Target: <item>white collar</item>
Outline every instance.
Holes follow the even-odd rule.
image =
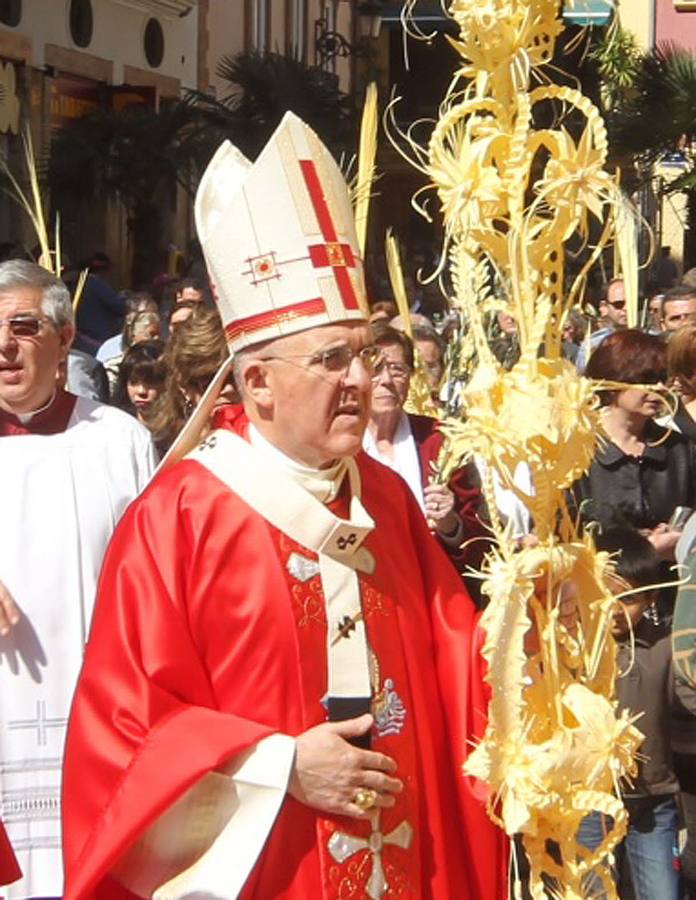
[[[288,470],[298,482],[323,503],[328,503],[335,499],[339,492],[347,469],[347,460],[339,460],[330,467],[322,469],[307,466],[289,457],[262,435],[253,423],[249,423],[249,441],[252,446],[272,459],[275,463]]]
[[[53,403],[56,397],[56,391],[55,388],[47,403],[39,408],[27,413],[21,414],[17,414],[16,417],[23,425],[27,425],[35,416],[47,410]]]

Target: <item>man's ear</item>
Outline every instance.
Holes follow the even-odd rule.
[[[61,326],[58,332],[59,342],[59,355],[60,360],[65,360],[67,356],[75,336],[75,326],[68,324]]]
[[[272,384],[271,367],[261,359],[251,358],[243,364],[240,375],[241,385],[240,385],[242,397],[253,401],[259,409],[271,410],[274,400],[274,393]]]

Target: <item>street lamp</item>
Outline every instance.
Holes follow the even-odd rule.
[[[315,21],[315,50],[318,61],[322,68],[326,68],[338,58],[355,57],[365,56],[369,53],[368,42],[379,37],[382,20],[382,3],[377,0],[364,0],[356,5],[357,18],[357,40],[353,44],[345,36],[329,27],[328,8],[325,8],[324,14]]]

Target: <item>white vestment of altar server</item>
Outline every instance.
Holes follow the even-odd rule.
[[[102,558],[115,526],[128,504],[142,491],[154,471],[155,459],[149,433],[128,414],[79,397],[65,431],[51,436],[25,435],[0,437],[0,495],[3,501],[0,522],[0,579],[10,591],[22,614],[19,624],[0,640],[0,814],[23,872],[23,878],[5,891],[10,900],[27,897],[58,897],[62,895],[60,799],[62,754],[71,701],[82,660]]]

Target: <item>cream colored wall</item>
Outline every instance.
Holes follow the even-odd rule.
[[[41,69],[46,62],[46,45],[55,45],[70,50],[113,61],[113,84],[123,84],[124,65],[134,67],[179,80],[183,87],[196,88],[197,70],[197,17],[194,12],[182,18],[172,15],[167,15],[133,7],[114,0],[93,0],[94,32],[90,46],[83,48],[77,47],[71,39],[69,28],[69,0],[25,0],[21,21],[15,29],[7,28],[7,32],[17,32],[31,37],[32,45],[31,65]],[[143,37],[147,21],[151,17],[157,18],[162,26],[165,42],[165,57],[160,67],[154,69],[148,65],[143,48]]]
[[[233,55],[244,50],[245,46],[245,5],[244,0],[209,0],[208,15],[209,58],[208,65],[210,84],[215,90],[218,97],[222,97],[226,89],[225,82],[217,77],[216,70],[219,60],[226,55]]]
[[[346,37],[351,43],[353,40],[353,28],[352,21],[353,15],[352,4],[343,2],[339,4],[337,14],[337,31]],[[351,57],[337,59],[336,74],[338,75],[341,86],[344,90],[347,90],[351,80]]]
[[[286,15],[285,0],[275,0],[271,5],[270,36],[268,48],[271,52],[278,52],[282,54],[286,53]]]
[[[654,20],[656,0],[619,0],[618,4],[619,16],[622,27],[633,32],[636,36],[641,46],[646,49],[654,43]]]
[[[208,68],[211,85],[219,95],[224,89],[224,82],[216,77],[215,72],[219,59],[226,54],[235,54],[245,49],[245,0],[209,0],[208,17],[209,51]],[[270,0],[270,33],[269,50],[286,53],[286,0]],[[305,50],[306,60],[309,65],[314,65],[314,23],[321,15],[324,0],[308,0],[307,9]],[[339,31],[352,42],[352,30],[353,4],[345,0],[338,5],[337,25]],[[343,90],[348,90],[350,86],[351,68],[349,59],[338,59],[337,70]]]

